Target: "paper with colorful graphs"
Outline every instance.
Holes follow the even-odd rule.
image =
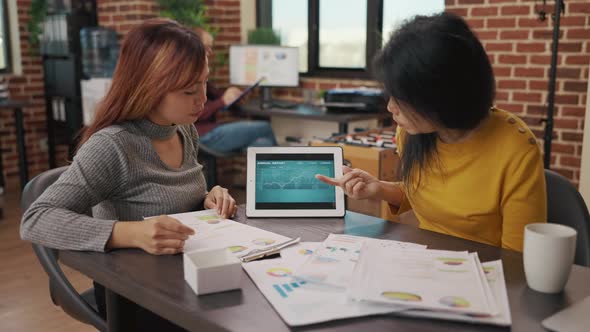
[[[358,317],[379,314],[391,313],[404,308],[398,309],[383,305],[370,303],[365,303],[348,299],[345,290],[333,287],[325,286],[294,279],[293,273],[303,261],[295,255],[306,256],[307,249],[300,245],[292,247],[290,259],[280,258],[244,263],[243,267],[258,288],[286,323],[291,326],[299,326],[346,318]]]
[[[368,241],[363,245],[359,259],[349,283],[348,294],[351,298],[358,300],[417,309],[424,309],[475,315],[497,315],[498,311],[496,303],[486,279],[477,255],[463,252],[436,250],[425,250],[403,249],[391,250]]]
[[[309,257],[315,252],[322,243],[320,242],[301,242],[297,244],[284,249],[280,251],[280,256],[290,263],[294,265],[299,266],[306,262]]]
[[[219,217],[214,209],[169,215],[195,230],[195,235],[191,236],[185,242],[184,251],[187,252],[200,249],[209,249],[226,248],[237,256],[245,254],[254,249],[263,249],[289,240],[290,238],[274,233],[231,220]]]
[[[482,263],[482,267],[487,281],[490,287],[497,307],[500,312],[496,315],[476,315],[456,313],[441,311],[407,310],[400,312],[401,316],[422,317],[447,320],[463,321],[473,323],[490,324],[504,326],[511,326],[511,316],[503,269],[501,260],[494,261]]]
[[[389,240],[384,240],[355,236],[339,234],[330,234],[328,237],[317,249],[302,266],[295,271],[294,276],[299,279],[309,282],[331,286],[344,288],[348,286],[350,278],[356,265],[362,247],[364,243],[369,242],[377,246],[388,249],[423,249],[427,246],[412,243]]]
[[[296,273],[316,252],[328,247],[333,247],[335,238],[348,236],[330,236],[324,243],[304,242],[282,250],[280,259],[271,259],[243,264],[244,269],[259,289],[286,323],[291,326],[298,326],[340,319],[379,314],[391,314],[415,317],[422,317],[506,326],[511,325],[510,312],[501,261],[488,262],[478,266],[478,275],[488,286],[492,293],[485,292],[486,301],[494,301],[490,306],[499,308],[498,314],[474,314],[444,310],[436,310],[414,309],[406,305],[386,302],[352,300],[348,295],[350,287],[344,288],[314,282],[310,282],[294,277]],[[450,252],[452,256],[446,255],[441,266],[460,267],[462,262],[451,258],[456,252]],[[387,296],[399,297],[405,300],[416,300],[418,295],[399,292],[390,292]],[[456,298],[448,298],[444,301],[446,309],[450,303],[454,307],[466,306],[466,302]],[[369,241],[383,248],[390,246],[389,250],[399,250],[398,244]],[[348,240],[375,240],[366,238],[355,239],[353,237]],[[460,259],[464,259],[466,252],[461,252]],[[469,256],[476,260],[476,255],[470,254]],[[348,282],[354,283],[355,279]]]

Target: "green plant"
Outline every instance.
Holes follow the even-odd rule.
[[[212,27],[208,22],[208,17],[204,14],[207,10],[207,6],[203,4],[203,0],[157,0],[160,7],[160,16],[172,19],[185,26],[193,28],[199,27],[210,33],[215,38],[216,35],[219,29],[216,27]]]
[[[202,0],[157,0],[160,7],[160,15],[174,20],[183,25],[190,27],[200,27],[208,31],[212,28],[209,26],[207,17],[204,15],[207,9]]]
[[[27,25],[29,36],[29,41],[31,46],[33,50],[38,50],[39,44],[39,37],[43,31],[43,21],[45,20],[47,9],[47,0],[32,0],[30,7],[29,14],[31,18]]]
[[[160,16],[172,19],[185,26],[193,28],[199,27],[210,33],[215,38],[219,29],[216,27],[212,27],[208,22],[208,18],[205,14],[207,10],[207,6],[203,4],[203,0],[157,0],[160,7]],[[224,65],[226,61],[224,56],[221,54],[217,54],[213,64],[212,63],[213,68]]]
[[[281,41],[281,38],[279,33],[275,31],[271,28],[265,27],[259,27],[248,32],[248,44],[272,45],[280,45]]]

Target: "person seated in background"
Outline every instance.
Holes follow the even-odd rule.
[[[239,121],[222,124],[216,123],[216,114],[238,97],[242,91],[236,87],[230,87],[223,91],[216,88],[209,82],[207,82],[207,100],[203,113],[195,124],[202,144],[215,151],[222,152],[238,151],[253,146],[261,147],[268,146],[276,146],[277,142],[269,122],[265,121]],[[213,36],[205,30],[197,27],[195,30],[200,36],[207,49],[207,54],[210,65],[213,61]]]
[[[128,32],[124,39],[110,89],[98,108],[94,120],[84,133],[72,163],[56,182],[48,188],[23,214],[20,230],[21,238],[52,248],[72,250],[104,251],[117,248],[139,248],[151,254],[175,254],[182,251],[186,240],[194,233],[193,229],[166,215],[203,209],[215,209],[222,217],[232,217],[236,211],[235,201],[224,187],[216,186],[208,192],[201,166],[197,160],[199,138],[193,123],[203,112],[206,95],[206,80],[209,72],[205,46],[195,32],[167,19],[150,19]],[[167,331],[175,327],[147,311],[140,311],[136,320],[141,325],[137,330],[158,330]],[[99,311],[105,316],[104,288],[95,282],[95,290]],[[92,217],[86,213],[92,209]]]
[[[421,228],[522,252],[524,227],[527,223],[546,222],[546,188],[541,154],[534,135],[524,122],[514,115],[494,107],[495,81],[489,59],[482,45],[463,19],[449,12],[430,16],[418,16],[402,25],[392,36],[376,59],[376,70],[389,96],[388,109],[398,126],[397,136],[401,181],[396,183],[380,181],[362,170],[345,168],[343,177],[336,179],[316,175],[319,180],[342,188],[348,196],[357,199],[386,200],[397,215],[412,208]]]

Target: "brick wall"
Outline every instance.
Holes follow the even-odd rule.
[[[446,0],[446,10],[453,12],[465,18],[482,41],[493,65],[497,83],[497,92],[496,105],[518,115],[532,128],[542,147],[544,126],[540,121],[546,115],[553,26],[548,14],[546,21],[539,21],[537,13],[542,7],[542,1],[522,0]],[[590,59],[590,2],[586,0],[567,0],[566,5],[566,15],[561,17],[561,35],[560,39],[556,88],[554,135],[552,146],[551,168],[569,178],[575,184],[579,184],[583,132]],[[376,83],[370,81],[318,79],[302,78],[302,87],[321,90],[337,87],[371,86]],[[301,93],[298,89],[279,90],[281,96],[291,99],[300,98]],[[548,4],[546,11],[550,13],[554,12],[554,7]]]
[[[542,145],[543,126],[539,121],[545,116],[551,54],[553,24],[549,14],[546,21],[540,21],[536,12],[542,8],[542,1],[520,0],[446,0],[446,9],[464,17],[482,41],[492,61],[497,82],[497,105],[518,115],[532,128]],[[567,0],[565,15],[561,19],[561,35],[560,39],[556,88],[554,136],[552,148],[552,168],[571,179],[576,185],[579,181],[583,131],[590,55],[590,2],[586,0]],[[552,5],[547,7],[547,12],[553,13],[554,9]]]
[[[215,53],[221,58],[221,62],[217,62],[212,65],[211,79],[221,86],[226,86],[228,81],[228,71],[227,64],[229,45],[231,44],[240,43],[240,4],[239,0],[206,0],[205,5],[209,7],[208,14],[211,25],[219,29],[215,41]],[[135,25],[146,19],[158,16],[158,8],[156,0],[133,0],[129,1],[115,0],[97,0],[99,25],[115,29],[120,38]]]
[[[541,1],[523,0],[446,0],[446,9],[465,17],[482,41],[492,60],[497,81],[497,105],[522,117],[534,131],[538,138],[542,139],[543,127],[539,121],[545,115],[551,45],[552,25],[549,19],[543,22],[539,21],[535,12],[541,8]],[[556,99],[556,111],[552,160],[552,167],[578,184],[590,54],[590,3],[586,0],[567,0],[566,13],[562,20]],[[25,28],[30,0],[18,0],[21,43],[25,75],[11,78],[10,88],[13,97],[31,102],[35,105],[27,109],[26,121],[27,145],[31,172],[35,173],[47,168],[47,156],[39,143],[45,136],[45,117],[43,103],[42,71],[39,57],[29,55]],[[97,0],[99,24],[116,29],[120,37],[141,20],[158,15],[155,0]],[[240,0],[206,0],[211,25],[219,28],[215,52],[227,60],[228,44],[240,43]],[[6,175],[13,178],[17,173],[17,159],[12,116],[4,112],[0,117],[0,132],[2,139]],[[316,78],[301,78],[302,88],[321,90],[338,87],[375,86],[376,82],[364,80],[343,80]],[[211,78],[219,86],[228,86],[227,64],[216,63]],[[301,99],[301,89],[284,89],[276,92],[284,98]],[[554,7],[548,6],[547,11],[552,12]]]
[[[31,177],[48,168],[48,157],[46,143],[46,120],[44,94],[43,73],[41,58],[37,52],[32,52],[28,40],[27,23],[30,19],[29,10],[31,0],[17,0],[18,28],[20,33],[19,40],[21,50],[22,70],[22,75],[7,74],[6,77],[9,83],[10,99],[26,102],[30,105],[24,109],[24,121],[27,155],[29,165],[28,169]],[[18,155],[15,130],[15,122],[11,111],[1,111],[0,116],[0,141],[2,149],[3,167],[3,174],[8,182],[17,181],[18,175]],[[66,147],[58,148],[60,163],[65,163]]]
[[[97,0],[97,10],[98,22],[100,26],[111,28],[116,30],[120,38],[134,26],[142,22],[143,20],[157,16],[158,7],[155,1],[151,0],[130,0],[126,1],[118,0]]]

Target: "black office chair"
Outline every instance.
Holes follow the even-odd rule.
[[[217,158],[223,159],[232,158],[238,156],[243,153],[238,151],[224,152],[218,152],[213,150],[202,144],[199,144],[199,155],[198,157],[204,168],[205,176],[208,190],[219,184],[217,177]]]
[[[580,265],[590,267],[590,216],[588,210],[580,193],[570,181],[558,173],[549,170],[545,170],[545,176],[547,188],[547,212],[548,222],[563,224],[571,227],[577,230],[577,245],[574,263]]]
[[[93,326],[100,331],[107,331],[107,322],[99,315],[94,294],[94,289],[92,288],[80,294],[75,290],[61,269],[58,263],[58,251],[33,243],[33,249],[45,271],[49,277],[49,284],[50,296],[54,304],[61,307],[68,314],[74,318],[82,322]],[[22,193],[21,200],[21,207],[24,212],[50,185],[54,183],[67,168],[67,166],[49,170],[38,175],[27,183]]]

